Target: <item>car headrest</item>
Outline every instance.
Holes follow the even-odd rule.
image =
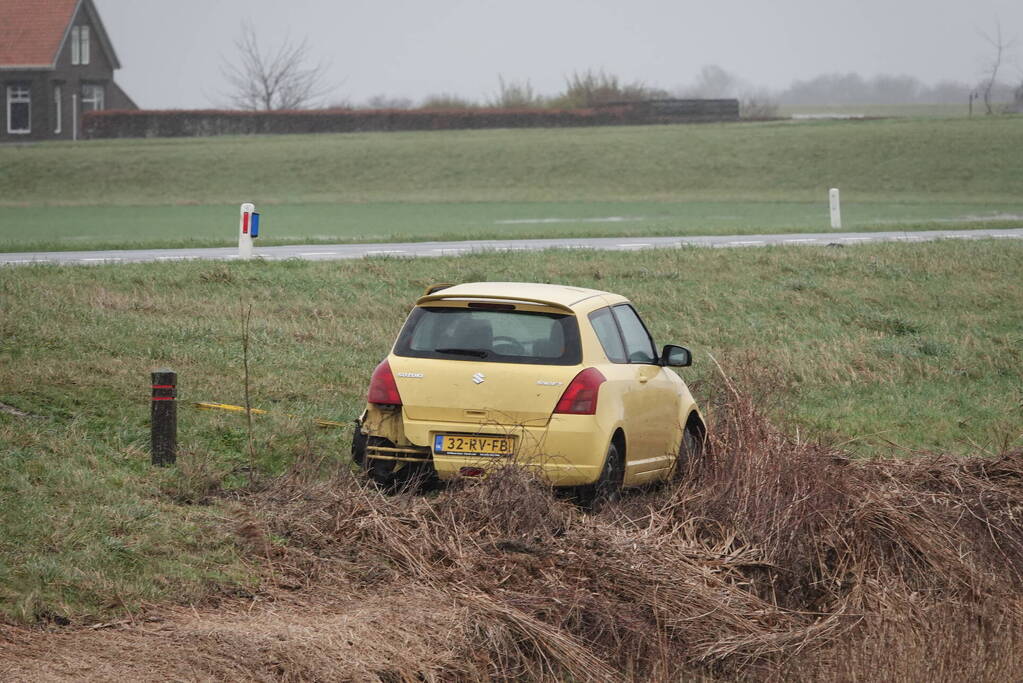
[[[465,318],[459,321],[455,331],[456,344],[467,348],[488,350],[492,348],[493,335],[492,324],[488,321]]]

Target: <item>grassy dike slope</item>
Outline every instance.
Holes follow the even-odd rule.
[[[719,200],[816,201],[829,186],[849,187],[862,200],[1018,201],[1018,180],[1023,174],[1023,158],[1011,152],[1023,143],[1023,116],[972,119],[791,122],[632,127],[465,131],[98,141],[0,147],[0,201],[4,205],[137,205],[235,202],[238,196],[257,196],[264,202],[337,202],[392,201],[471,202],[581,200]]]
[[[738,250],[681,249],[619,254],[565,252],[477,255],[462,258],[325,262],[182,263],[108,267],[31,267],[0,270],[0,401],[35,417],[0,412],[0,606],[5,619],[31,622],[55,617],[78,619],[136,608],[149,601],[197,599],[250,580],[230,529],[240,520],[230,502],[215,493],[303,463],[304,471],[347,467],[348,430],[319,431],[292,415],[346,420],[357,415],[371,370],[385,353],[413,299],[434,281],[511,280],[564,282],[622,292],[637,301],[658,341],[690,345],[697,365],[684,373],[700,399],[703,382],[714,373],[712,353],[736,382],[760,396],[764,407],[807,437],[848,441],[863,453],[903,454],[918,449],[974,453],[995,452],[1020,443],[1023,372],[1023,293],[1018,276],[1023,244],[989,241],[864,246],[839,249],[777,248]],[[180,467],[156,472],[148,467],[148,372],[165,365],[180,375]],[[254,458],[248,457],[243,417],[193,410],[189,401],[243,402],[240,314],[252,304],[252,404],[280,414],[256,421]]]
[[[1023,175],[1023,117],[715,124],[637,127],[463,131],[99,141],[0,146],[0,249],[230,244],[237,203],[251,198],[265,211],[267,241],[292,242],[608,234],[717,234],[826,229],[826,189],[837,185],[844,192],[846,226],[861,229],[896,223],[903,227],[982,216],[1023,213],[1017,182]],[[546,217],[560,220],[554,226],[527,222]],[[609,215],[623,219],[611,223],[591,222]]]

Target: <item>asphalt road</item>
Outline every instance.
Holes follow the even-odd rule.
[[[303,259],[308,260],[330,260],[372,257],[432,257],[491,251],[519,251],[553,249],[592,249],[617,251],[690,246],[721,248],[753,247],[770,245],[799,246],[849,245],[892,241],[913,242],[946,239],[1023,239],[1023,228],[1001,229],[871,232],[865,233],[847,232],[715,236],[626,238],[618,237],[565,239],[479,240],[443,242],[276,246],[255,248],[255,257],[267,260]],[[230,260],[238,258],[237,247],[161,249],[110,251],[75,251],[0,253],[0,265],[62,264],[67,265],[85,265],[192,260]]]

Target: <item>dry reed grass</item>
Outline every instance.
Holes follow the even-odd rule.
[[[382,496],[346,473],[313,487],[282,481],[258,503],[272,531],[289,539],[276,566],[310,586],[337,585],[345,590],[371,590],[374,585],[404,585],[411,594],[431,592],[464,609],[468,622],[458,649],[467,669],[494,678],[598,680],[623,679],[659,680],[696,675],[731,678],[785,676],[858,678],[880,665],[894,678],[927,671],[930,677],[951,678],[966,674],[992,680],[1023,657],[1013,654],[1020,640],[1023,563],[1023,452],[965,459],[934,455],[911,460],[852,461],[832,446],[790,437],[769,423],[755,400],[726,382],[718,391],[707,453],[679,484],[633,496],[595,516],[587,516],[555,497],[526,473],[510,467],[483,481],[450,488],[435,497]]]
[[[755,400],[725,381],[710,402],[711,427],[705,456],[673,485],[634,494],[594,515],[584,514],[520,469],[511,468],[426,496],[405,493],[388,497],[346,470],[325,481],[298,468],[244,500],[244,546],[267,567],[265,585],[250,598],[168,618],[175,627],[132,627],[104,635],[93,632],[53,636],[68,647],[31,650],[11,671],[58,679],[71,672],[96,678],[135,677],[259,680],[763,680],[1007,680],[1023,669],[1023,451],[993,457],[852,461],[833,446],[791,437],[768,422]],[[17,651],[22,632],[0,633],[0,658]]]

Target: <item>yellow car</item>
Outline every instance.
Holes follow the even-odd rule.
[[[621,488],[666,479],[688,458],[699,454],[705,433],[704,422],[686,383],[669,368],[690,366],[692,354],[681,346],[667,345],[659,352],[633,305],[619,294],[552,284],[482,282],[435,286],[417,301],[388,356],[373,371],[364,412],[353,437],[353,456],[380,484],[395,485],[421,473],[447,480],[484,475],[497,465],[513,462],[532,468],[555,487],[573,487],[583,503],[614,497]]]

